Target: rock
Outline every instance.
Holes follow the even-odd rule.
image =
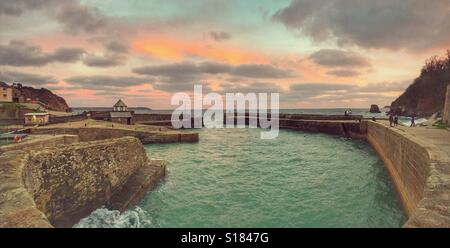
[[[374,104],[372,104],[370,108],[370,111],[368,112],[373,113],[381,113],[380,109],[379,109],[378,105]]]

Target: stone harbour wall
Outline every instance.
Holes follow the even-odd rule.
[[[287,119],[280,119],[279,122],[280,128],[285,129],[289,129],[301,131],[314,132],[323,133],[361,139],[361,138],[365,138],[359,121],[340,121],[318,120],[309,120]]]
[[[82,218],[88,215],[94,210],[102,206],[112,206],[118,209],[123,210],[131,204],[136,203],[159,179],[165,175],[165,161],[156,161],[148,159],[144,148],[139,140],[133,137],[120,138],[45,147],[28,151],[18,150],[12,150],[2,153],[0,159],[0,227],[71,227]]]
[[[56,148],[49,148],[30,153],[29,160],[23,171],[23,178],[25,186],[33,197],[37,206],[48,218],[51,223],[56,224],[64,222],[68,222],[72,219],[78,220],[109,201],[112,195],[120,190],[129,177],[140,167],[144,166],[148,161],[145,151],[141,143],[136,138],[124,137],[124,138],[75,144]]]
[[[169,131],[159,132],[139,131],[130,129],[112,128],[82,127],[84,128],[46,128],[32,129],[32,134],[68,134],[77,135],[81,142],[89,141],[102,140],[113,138],[118,138],[128,136],[136,137],[144,144],[166,143],[177,142],[197,142],[199,138],[198,133],[183,132]]]
[[[450,227],[450,161],[449,157],[434,146],[421,139],[419,139],[400,130],[388,127],[382,124],[370,121],[363,121],[362,125],[365,125],[367,140],[378,154],[383,161],[387,170],[388,171],[401,199],[409,219],[403,227]]]
[[[74,135],[54,135],[56,136],[50,135],[36,135],[38,136],[30,137],[26,138],[23,142],[15,144],[0,146],[0,154],[10,151],[16,150],[27,151],[33,150],[40,149],[44,147],[54,147],[66,144],[70,144],[79,142],[78,136]]]

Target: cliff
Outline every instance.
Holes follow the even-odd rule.
[[[29,99],[39,101],[45,104],[47,109],[57,111],[61,111],[65,112],[69,111],[69,107],[66,102],[65,99],[53,93],[49,90],[44,88],[39,89],[35,89],[31,87],[24,86],[19,89],[16,89],[20,91],[20,95],[23,96],[23,99]]]
[[[442,112],[445,103],[446,91],[447,86],[450,82],[450,50],[447,51],[447,55],[441,58],[437,57],[434,57],[428,60],[423,68],[419,77],[415,79],[413,83],[406,89],[406,91],[391,104],[391,109],[395,114],[404,115],[412,115],[428,117],[437,112]]]

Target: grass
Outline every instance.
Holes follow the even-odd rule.
[[[18,109],[26,107],[18,103],[8,102],[0,102],[0,107],[6,109]]]
[[[439,121],[435,122],[432,126],[438,129],[446,129],[450,128],[450,126],[446,123],[441,122],[443,121]]]

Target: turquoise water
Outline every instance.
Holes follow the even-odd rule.
[[[380,160],[367,143],[321,134],[312,134],[293,131],[281,130],[278,138],[273,140],[259,140],[260,129],[204,129],[200,131],[200,142],[192,144],[171,144],[146,146],[150,158],[160,158],[169,161],[167,177],[135,207],[123,214],[105,209],[99,209],[78,224],[77,227],[400,227],[406,220],[399,201]]]

